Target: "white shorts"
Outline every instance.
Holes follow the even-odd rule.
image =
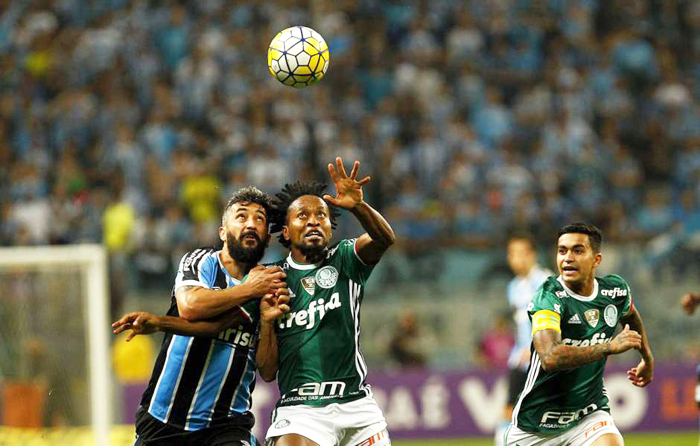
[[[268,441],[280,436],[288,434],[296,434],[301,435],[315,442],[321,446],[355,446],[386,429],[387,425],[383,415],[375,400],[369,396],[357,400],[341,404],[335,403],[324,406],[312,406],[300,405],[280,407],[274,411],[272,421],[266,436]]]
[[[598,410],[586,416],[574,427],[560,434],[549,435],[526,432],[516,427],[511,424],[505,434],[505,444],[508,446],[537,446],[589,446],[603,434],[611,433],[621,437],[621,434],[615,425],[612,416],[607,412],[602,410]]]

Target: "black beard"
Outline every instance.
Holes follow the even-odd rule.
[[[251,248],[244,247],[241,241],[234,238],[232,234],[227,233],[227,241],[228,251],[231,257],[237,262],[250,266],[258,264],[264,255],[265,250],[267,247],[267,243],[263,242],[258,238],[258,243],[255,247]]]
[[[302,255],[306,258],[307,262],[312,263],[317,263],[323,260],[327,251],[327,245],[317,246],[302,246],[304,245],[298,247]]]

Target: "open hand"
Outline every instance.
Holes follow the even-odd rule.
[[[151,334],[159,331],[159,320],[157,316],[147,312],[132,312],[126,314],[120,319],[112,324],[113,333],[118,334],[129,329],[133,330],[129,334],[126,340],[127,343],[137,335],[142,334]]]
[[[612,354],[622,353],[632,348],[641,349],[642,343],[642,337],[638,332],[630,329],[628,324],[626,324],[623,329],[618,335],[614,337],[610,343],[610,350]]]
[[[650,383],[653,379],[653,365],[648,364],[643,358],[637,366],[627,371],[627,375],[632,384],[638,387],[644,387]]]
[[[336,164],[337,168],[331,163],[328,164],[328,171],[335,184],[336,190],[336,196],[332,197],[326,193],[322,198],[330,204],[343,209],[351,210],[357,205],[363,202],[363,197],[362,186],[370,181],[370,177],[367,176],[360,180],[356,180],[360,164],[359,160],[354,162],[353,167],[349,176],[347,175],[341,157],[336,157]]]

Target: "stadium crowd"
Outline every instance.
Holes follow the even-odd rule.
[[[171,270],[183,252],[192,246],[214,244],[221,206],[231,192],[249,183],[272,193],[289,179],[326,179],[325,164],[338,154],[347,160],[359,159],[373,178],[370,198],[392,223],[400,240],[432,246],[500,246],[509,227],[530,227],[541,239],[566,222],[583,218],[599,225],[610,241],[647,240],[670,231],[679,245],[700,231],[700,3],[689,0],[649,1],[643,0],[333,1],[329,0],[152,1],[3,0],[0,25],[0,246],[102,242],[125,264],[135,252],[134,266],[147,275]],[[302,91],[283,86],[267,74],[266,49],[275,32],[295,24],[309,25],[326,37],[331,53],[330,70],[320,83]]]

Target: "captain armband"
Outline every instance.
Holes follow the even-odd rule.
[[[536,312],[533,316],[532,321],[532,333],[533,335],[538,331],[549,329],[555,330],[561,333],[561,329],[560,324],[561,320],[561,316],[555,312],[550,310],[541,310]]]

